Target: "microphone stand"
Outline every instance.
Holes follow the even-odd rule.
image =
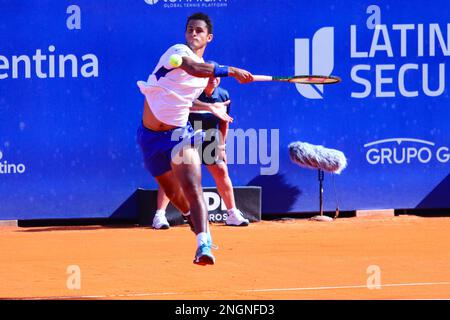
[[[319,190],[320,212],[320,215],[315,216],[310,219],[312,220],[317,221],[330,222],[334,220],[330,217],[326,216],[323,215],[323,188],[324,172],[322,169],[318,169]]]
[[[324,173],[322,169],[318,169],[319,190],[319,194],[320,200],[319,198],[320,204],[320,216],[323,216],[323,187]]]

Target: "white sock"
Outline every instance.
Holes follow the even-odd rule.
[[[234,213],[237,209],[238,208],[234,207],[232,208],[228,210],[227,209],[228,214],[234,214]]]
[[[202,232],[198,234],[197,233],[196,239],[197,237],[197,245],[199,246],[203,244],[207,244],[207,241],[208,237],[206,232]]]
[[[156,215],[165,215],[166,213],[167,212],[163,209],[159,209],[157,210],[156,211]]]

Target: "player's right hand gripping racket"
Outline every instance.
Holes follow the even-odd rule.
[[[263,75],[254,75],[253,78],[255,82],[266,81],[288,82],[292,83],[309,84],[335,84],[341,82],[340,78],[336,76],[310,75],[302,75],[286,77],[271,76]]]

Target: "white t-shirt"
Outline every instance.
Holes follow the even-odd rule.
[[[187,124],[190,109],[194,100],[198,98],[205,88],[208,82],[208,78],[200,78],[192,76],[180,68],[175,68],[170,65],[169,60],[171,55],[176,54],[189,57],[200,64],[204,62],[203,58],[198,57],[187,45],[181,44],[176,44],[168,49],[161,57],[157,65],[147,81],[138,81],[137,83],[142,94],[144,94],[152,112],[160,121],[166,124],[182,127]]]

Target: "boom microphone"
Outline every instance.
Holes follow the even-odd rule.
[[[291,161],[305,168],[317,169],[333,173],[339,174],[347,167],[347,161],[343,152],[333,149],[326,148],[322,146],[318,146],[303,142],[298,141],[290,143],[288,147]]]

